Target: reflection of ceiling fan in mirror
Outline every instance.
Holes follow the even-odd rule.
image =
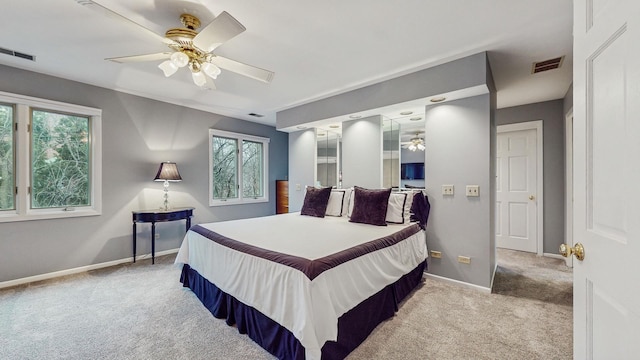
[[[414,137],[409,140],[411,141],[403,142],[401,143],[403,148],[407,149],[411,151],[415,151],[417,150],[424,151],[425,149],[424,140],[419,136],[420,132],[417,132]]]
[[[184,27],[180,28],[172,28],[166,31],[165,36],[159,35],[118,13],[92,0],[75,0],[82,5],[87,5],[100,11],[120,18],[135,25],[143,31],[151,34],[169,47],[172,51],[150,54],[112,58],[106,59],[121,63],[166,60],[158,66],[167,78],[172,75],[180,68],[186,67],[190,70],[195,84],[204,88],[215,89],[212,79],[216,79],[223,69],[267,83],[272,80],[275,73],[213,54],[213,50],[225,42],[245,31],[245,27],[233,17],[226,12],[220,14],[200,31],[196,31],[201,25],[200,21],[196,16],[188,14],[181,14],[180,19]]]

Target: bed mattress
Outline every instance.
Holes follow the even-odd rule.
[[[304,347],[307,359],[320,359],[322,346],[327,341],[336,341],[339,317],[388,285],[393,283],[422,263],[428,257],[424,232],[416,223],[381,226],[352,223],[345,217],[332,217],[318,218],[292,213],[256,218],[197,225],[186,234],[175,263],[187,265],[221,290],[264,314],[291,332]]]

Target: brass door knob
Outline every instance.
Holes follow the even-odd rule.
[[[582,244],[580,243],[576,243],[573,248],[565,244],[561,244],[559,249],[560,253],[563,257],[569,257],[573,254],[576,258],[576,259],[580,261],[584,260],[585,254],[584,248]]]
[[[530,195],[529,198],[529,200],[533,200],[536,198],[532,195]]]

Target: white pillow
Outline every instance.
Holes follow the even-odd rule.
[[[348,203],[347,216],[350,217],[351,217],[353,211],[354,205],[355,191],[354,193],[353,188],[349,188],[350,192]]]
[[[406,191],[407,196],[406,203],[404,209],[404,218],[405,222],[410,222],[411,218],[411,209],[413,201],[415,195],[419,193],[421,194],[423,192],[419,191],[415,191],[411,190],[412,191]]]
[[[343,212],[344,203],[345,195],[345,190],[332,190],[329,199],[325,213],[325,215],[330,216],[342,216]]]
[[[386,217],[386,222],[391,223],[402,224],[409,221],[409,217],[405,216],[405,209],[407,201],[408,194],[403,192],[396,192],[390,194],[388,202]]]
[[[353,193],[353,188],[348,188],[344,189],[339,189],[345,191],[344,201],[343,203],[342,214],[348,216],[350,218],[353,205],[353,200],[352,200],[354,192]]]

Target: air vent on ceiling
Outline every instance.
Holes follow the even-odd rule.
[[[249,113],[248,115],[255,117],[262,118],[260,117],[264,117],[264,115],[255,113]]]
[[[534,74],[550,70],[559,68],[562,64],[565,56],[561,56],[556,58],[538,62],[533,63],[532,68],[532,72],[530,73]]]
[[[35,61],[35,56],[19,52],[4,48],[0,48],[0,53],[17,57],[33,61]]]

